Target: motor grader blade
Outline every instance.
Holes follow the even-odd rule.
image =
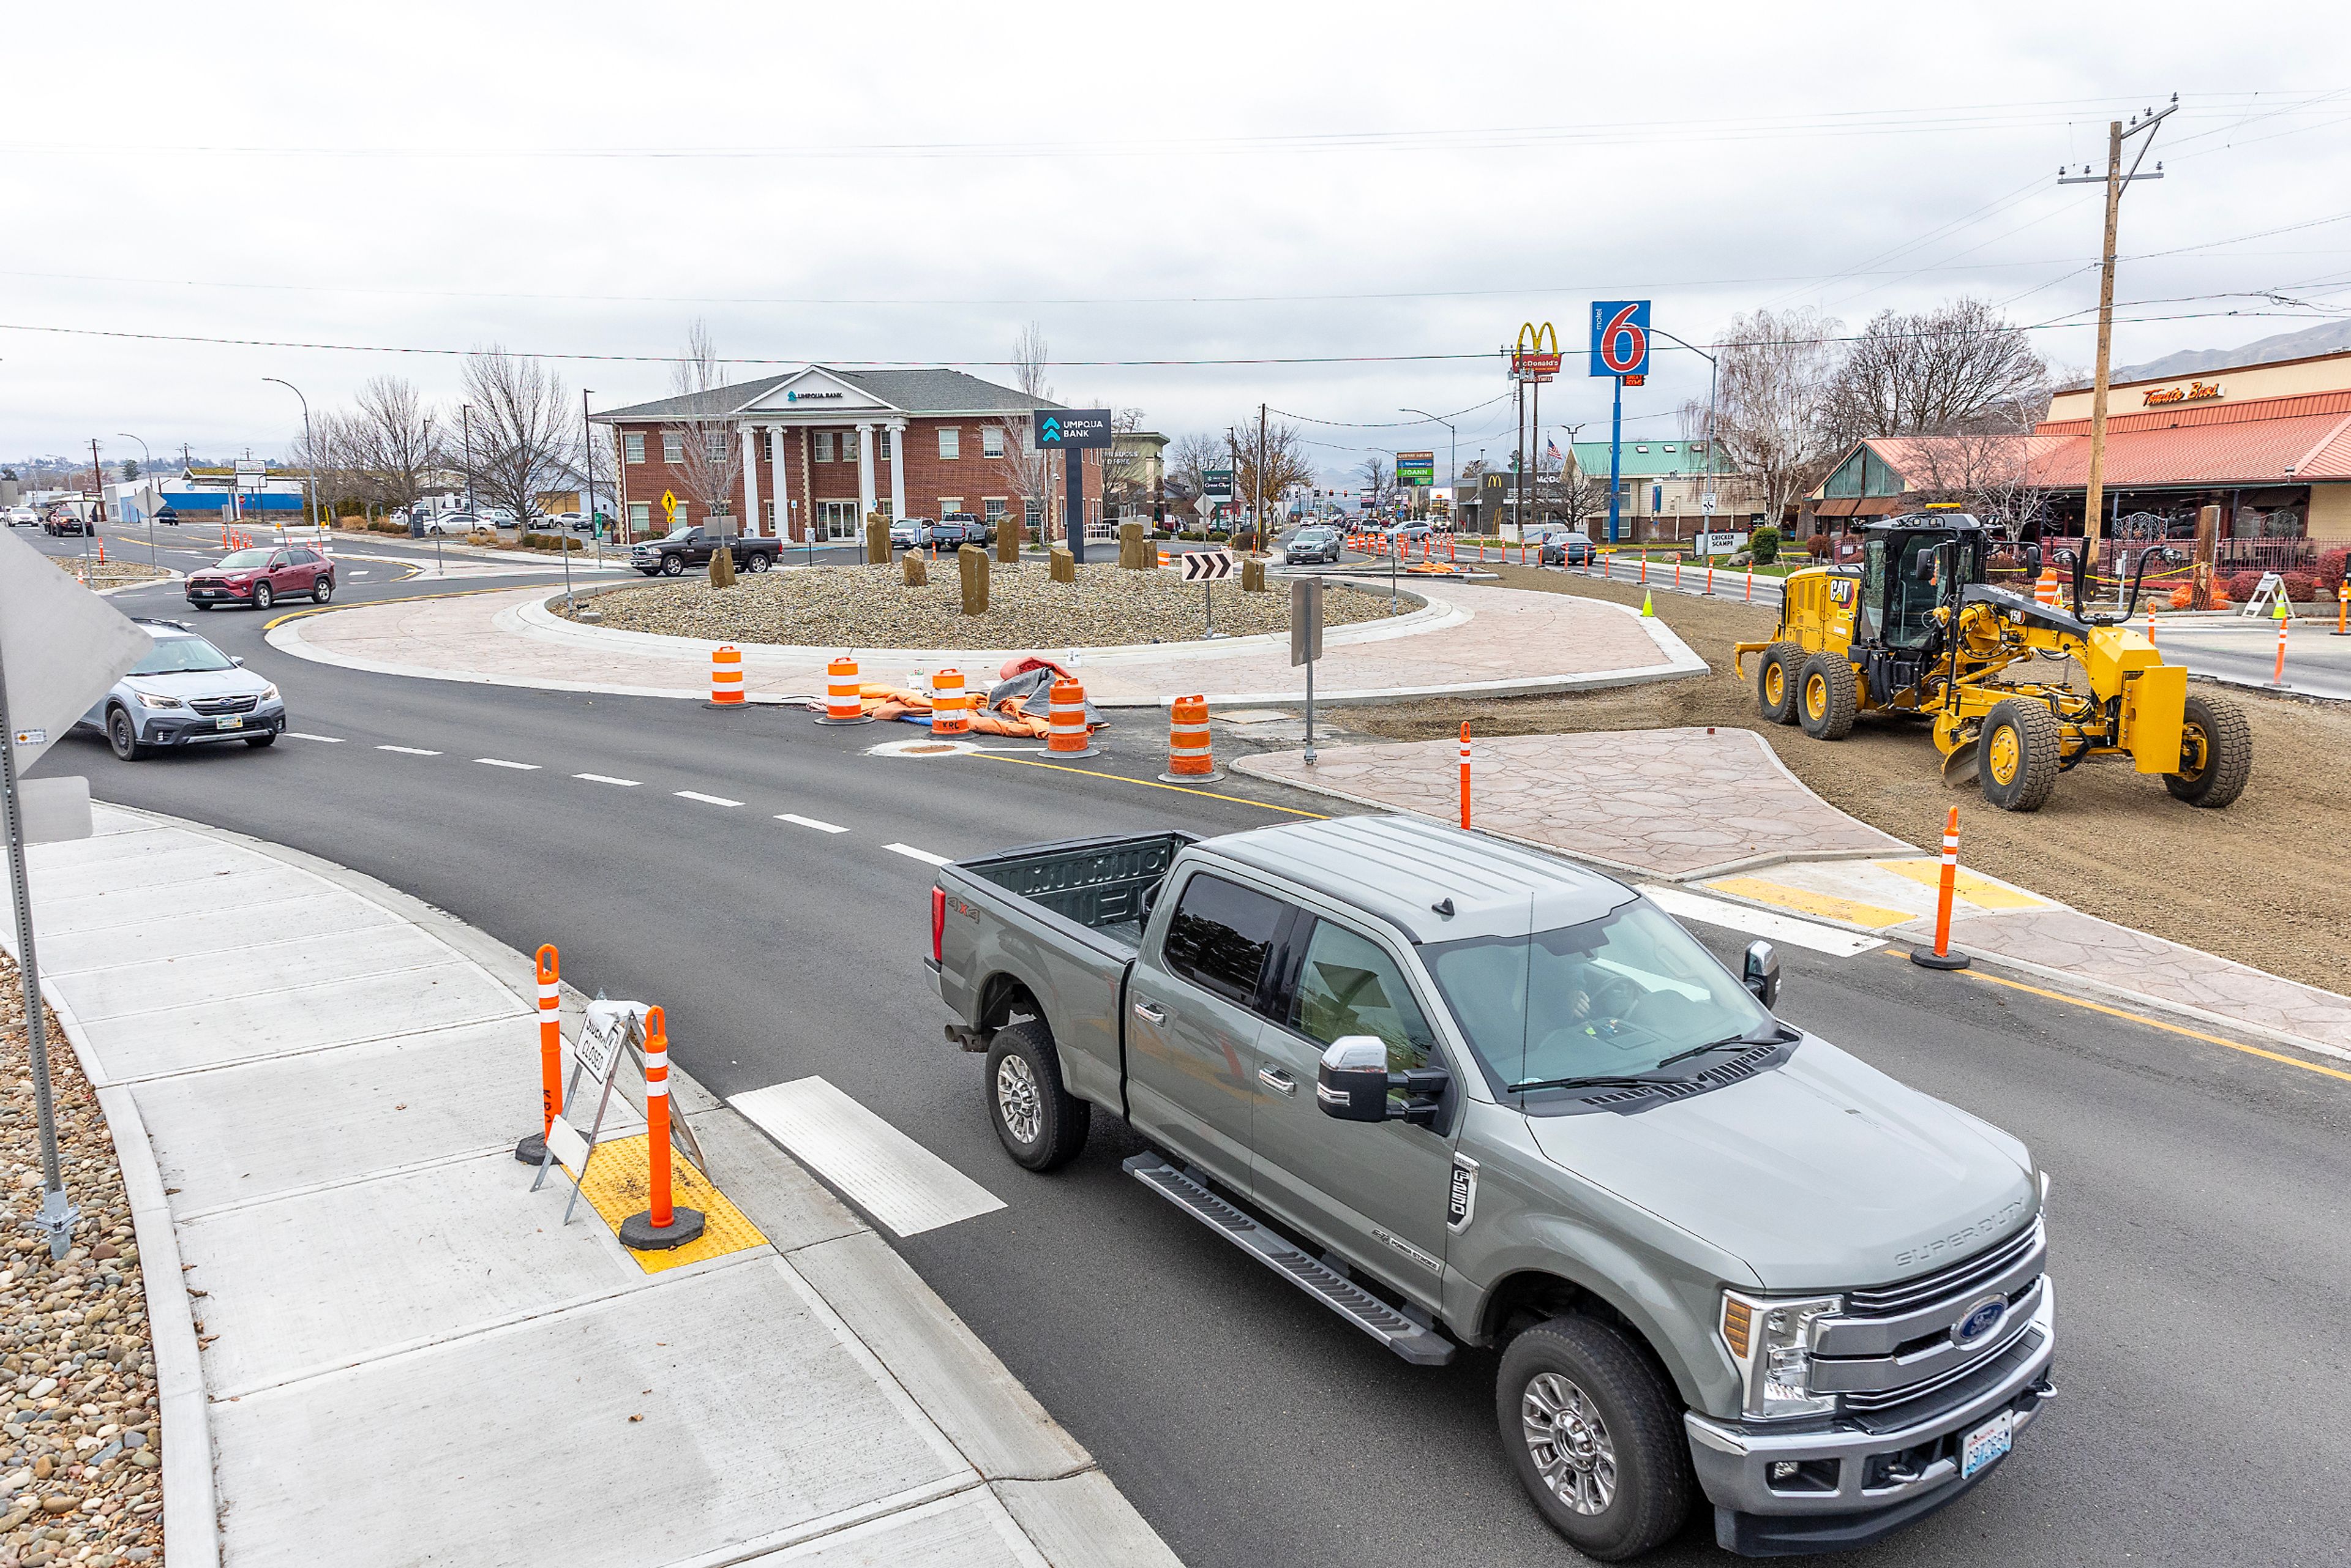
[[[1970,737],[1945,755],[1941,764],[1942,778],[1947,787],[1964,788],[1978,783],[1980,774],[1980,737]]]

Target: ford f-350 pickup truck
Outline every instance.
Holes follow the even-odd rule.
[[[1198,840],[1176,832],[1038,846],[944,866],[933,891],[931,961],[955,1042],[985,1055],[988,1113],[1009,1156],[1040,1173],[1076,1156],[1096,1111],[1123,1118],[1151,1147],[1124,1168],[1408,1362],[1444,1364],[1459,1343],[1499,1348],[1495,1403],[1501,1448],[1544,1519],[1585,1554],[1621,1561],[1668,1540],[1703,1497],[1724,1548],[1756,1556],[1861,1545],[1935,1511],[1984,1479],[2050,1396],[2054,1322],[2039,1176],[2021,1142],[1774,1017],[1779,962],[1757,942],[1736,977],[1657,906],[1614,879],[1531,852],[1414,819],[1357,816]]]

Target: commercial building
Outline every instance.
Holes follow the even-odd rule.
[[[1745,532],[1762,520],[1763,495],[1754,482],[1730,472],[1728,460],[1707,440],[1624,440],[1616,458],[1619,493],[1618,519],[1625,542],[1679,542],[1705,532]],[[1604,528],[1611,460],[1610,442],[1574,442],[1572,450],[1577,473],[1597,486],[1599,523],[1592,529],[1596,538]],[[1715,510],[1708,512],[1704,500],[1710,489],[1715,497]]]
[[[1060,458],[1035,446],[1031,413],[1062,407],[950,369],[852,371],[813,364],[804,370],[596,413],[593,421],[614,431],[622,513],[633,535],[660,531],[671,522],[705,523],[723,493],[736,528],[758,536],[845,540],[859,537],[863,517],[875,511],[891,519],[965,512],[1059,528],[1065,493]],[[1081,454],[1087,524],[1100,520],[1102,465]]]
[[[2103,485],[2105,534],[2126,538],[2188,535],[2201,507],[2220,507],[2224,539],[2273,547],[2282,557],[2351,541],[2351,352],[2339,352],[2111,386]],[[1908,510],[1928,500],[1959,499],[2017,527],[2022,535],[2077,536],[2083,532],[2090,442],[2090,387],[2070,387],[2056,394],[2047,416],[2028,434],[1868,439],[1844,455],[1803,505],[1804,516],[1824,528]]]
[[[293,521],[303,512],[305,483],[301,472],[270,466],[257,475],[248,473],[242,481],[234,466],[192,465],[160,482],[161,500],[182,515],[252,517],[257,514],[273,514],[272,521]]]

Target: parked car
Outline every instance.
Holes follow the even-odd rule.
[[[41,520],[40,516],[37,510],[29,507],[19,506],[8,509],[5,516],[9,527],[37,527]]]
[[[967,544],[985,546],[993,542],[994,528],[977,514],[960,511],[945,513],[933,528],[933,541],[944,549]]]
[[[1588,564],[1594,557],[1593,544],[1589,535],[1580,530],[1549,528],[1537,530],[1539,565],[1570,566]]]
[[[1593,870],[1416,818],[1356,816],[1198,839],[1182,832],[1072,841],[946,864],[931,893],[931,968],[957,1045],[986,1056],[983,1090],[1000,1144],[1018,1165],[1048,1172],[1079,1155],[1093,1117],[1126,1120],[1127,1174],[1410,1364],[1446,1364],[1462,1344],[1491,1349],[1500,1448],[1541,1513],[1571,1543],[1607,1562],[1637,1556],[1678,1534],[1693,1504],[1711,1504],[1715,1540],[1750,1556],[1853,1547],[1901,1528],[1959,1496],[1995,1468],[2055,1390],[2044,1181],[2020,1141],[1773,1016],[1781,971],[1767,942],[1747,947],[1739,977],[1639,891]]]
[[[688,567],[706,567],[720,545],[717,537],[700,526],[683,526],[658,538],[632,546],[630,564],[643,575],[680,576]],[[737,570],[754,573],[766,571],[775,565],[780,554],[782,540],[768,538],[747,538],[733,535],[726,541]]]
[[[549,529],[582,533],[592,532],[594,526],[593,519],[586,513],[575,509],[556,514],[549,514],[541,517],[542,525]]]
[[[103,733],[120,758],[134,762],[161,748],[241,739],[255,749],[272,745],[287,722],[280,690],[178,622],[142,620],[136,622],[153,639],[153,646],[77,724]]]
[[[485,529],[486,525],[470,513],[460,511],[444,511],[426,514],[423,519],[423,531],[429,536],[462,536]]]
[[[907,549],[920,548],[934,541],[934,526],[928,520],[918,517],[905,517],[893,520],[890,528],[891,544],[893,549]]]
[[[1285,564],[1337,563],[1341,555],[1342,538],[1336,530],[1319,525],[1309,525],[1293,533],[1284,546]]]
[[[515,513],[509,508],[492,507],[475,508],[475,514],[484,525],[493,528],[517,528],[517,520]]]
[[[329,602],[336,587],[333,563],[316,550],[303,545],[245,549],[232,552],[212,567],[193,572],[185,579],[184,592],[189,604],[206,611],[223,604],[246,604],[266,611],[280,600],[307,596],[320,605]]]

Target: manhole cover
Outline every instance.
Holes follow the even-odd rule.
[[[870,748],[870,754],[889,757],[909,757],[925,758],[971,754],[980,749],[977,745],[969,742],[930,739],[926,738],[881,744]]]

